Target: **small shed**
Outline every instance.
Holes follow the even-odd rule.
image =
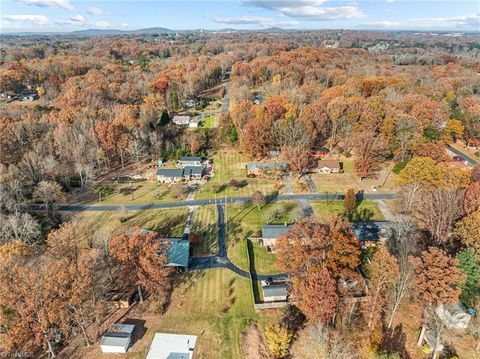
[[[135,329],[135,325],[127,324],[117,324],[112,325],[109,330],[102,335],[100,342],[100,346],[103,353],[126,353],[131,343],[133,333]]]
[[[171,243],[167,250],[167,262],[166,266],[175,267],[181,267],[185,268],[188,267],[189,260],[189,256],[190,244],[188,239],[176,238],[166,238]]]
[[[164,333],[156,333],[149,348],[147,354],[146,359],[192,359],[196,343],[197,336],[189,335],[172,334]]]
[[[286,284],[285,282],[274,282],[262,281],[262,285],[263,299],[264,302],[283,302],[287,300],[288,294]]]

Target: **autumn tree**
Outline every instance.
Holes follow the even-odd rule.
[[[454,142],[458,139],[461,138],[465,130],[463,125],[461,121],[456,119],[452,119],[448,120],[443,129],[443,133],[442,138],[445,142],[449,143]]]
[[[392,295],[399,278],[399,266],[396,258],[390,254],[386,247],[381,247],[373,256],[371,266],[371,276],[368,285],[368,293],[366,301],[362,303],[362,309],[368,328],[372,328],[378,324],[382,318],[382,314],[386,314],[386,304]]]
[[[292,339],[292,333],[289,332],[287,328],[277,324],[270,324],[265,329],[265,336],[267,340],[268,348],[271,354],[276,358],[283,358],[287,356],[289,351],[290,343]]]
[[[352,215],[355,210],[357,205],[355,193],[353,188],[349,188],[351,189],[348,189],[345,195],[344,202],[344,208],[348,218],[351,218]]]
[[[466,214],[468,215],[477,210],[480,209],[480,181],[474,181],[470,183],[465,192],[465,195],[463,203],[463,208]]]
[[[292,147],[287,145],[283,145],[281,149],[281,157],[284,162],[288,164],[290,169],[295,173],[297,173],[297,178],[299,178],[310,169],[314,167],[315,163],[309,149],[300,147]]]
[[[313,322],[327,323],[333,320],[335,315],[339,300],[338,294],[336,292],[336,282],[332,277],[328,269],[323,268],[318,271],[307,274],[307,279],[303,280],[295,279],[293,285],[293,296],[298,299],[299,307],[308,319]]]
[[[43,203],[46,213],[51,217],[53,216],[56,210],[57,203],[61,201],[64,197],[63,192],[61,186],[57,183],[53,181],[41,181],[34,190],[33,195],[34,200],[38,201]]]
[[[252,195],[252,203],[257,206],[257,207],[259,211],[261,207],[266,204],[266,199],[265,195],[261,192],[259,191],[255,191]]]
[[[434,160],[430,158],[426,157],[415,157],[407,163],[405,167],[400,173],[398,177],[398,184],[401,185],[418,184],[424,187],[429,188],[434,188],[442,185],[441,172],[436,165]]]
[[[446,152],[445,145],[442,141],[438,142],[427,142],[420,145],[416,148],[415,153],[416,157],[427,157],[433,159],[437,163],[441,162],[445,162],[449,160],[449,158]]]
[[[142,287],[155,296],[157,296],[165,293],[169,286],[168,277],[171,271],[165,265],[167,261],[167,249],[169,245],[168,240],[163,240],[155,233],[149,232],[145,233],[140,230],[136,230],[133,234],[123,233],[111,237],[109,246],[112,257],[118,261],[130,278],[132,278],[138,287],[138,293],[143,303]]]
[[[477,254],[480,254],[480,209],[475,212],[471,213],[455,224],[454,234],[459,238],[463,245],[473,248]]]

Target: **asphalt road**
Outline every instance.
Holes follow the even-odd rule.
[[[480,162],[471,156],[462,152],[459,150],[450,146],[451,145],[447,145],[447,148],[456,155],[461,157],[470,164],[473,165],[475,165]]]
[[[173,208],[189,206],[196,206],[212,204],[220,204],[240,202],[247,202],[251,201],[251,197],[231,197],[233,198],[211,199],[185,200],[185,201],[138,204],[93,205],[85,204],[65,204],[58,207],[59,211],[72,212],[88,211],[101,212],[117,211],[121,208],[128,210],[141,210],[156,209]],[[344,194],[292,194],[280,195],[269,199],[269,201],[304,200],[336,200],[343,199]],[[382,200],[393,199],[397,196],[395,193],[374,193],[357,195],[358,199]],[[26,210],[43,210],[45,206],[38,204],[27,205]]]

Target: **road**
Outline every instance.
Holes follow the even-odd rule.
[[[248,278],[250,277],[250,273],[238,267],[230,261],[227,255],[226,225],[225,221],[224,208],[224,204],[217,204],[216,208],[217,216],[218,251],[217,255],[212,256],[192,258],[189,265],[189,270],[205,270],[215,268],[226,268],[241,276]],[[272,275],[259,275],[252,273],[253,280],[265,280],[270,278],[275,279],[283,279],[287,277],[285,273]]]
[[[448,150],[455,154],[456,155],[461,157],[470,164],[473,165],[475,165],[479,163],[480,162],[471,156],[449,145],[447,145]]]
[[[59,205],[58,210],[66,212],[79,212],[83,211],[102,212],[117,211],[121,208],[128,210],[138,210],[161,209],[183,207],[197,206],[222,203],[223,204],[227,203],[246,202],[251,201],[251,197],[246,196],[244,197],[235,197],[223,199],[203,199],[168,202],[137,204],[98,205],[82,204],[67,204]],[[317,200],[338,200],[343,199],[344,194],[330,194],[320,193],[318,194],[292,194],[280,195],[269,199],[269,201],[287,201],[308,200],[306,201]],[[373,193],[371,194],[365,194],[357,195],[358,199],[380,200],[395,199],[396,193]],[[45,206],[38,204],[32,204],[25,207],[28,210],[34,211],[39,210],[43,210]]]

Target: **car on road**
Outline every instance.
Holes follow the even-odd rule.
[[[465,160],[460,156],[453,156],[453,160],[456,161],[461,162]]]

